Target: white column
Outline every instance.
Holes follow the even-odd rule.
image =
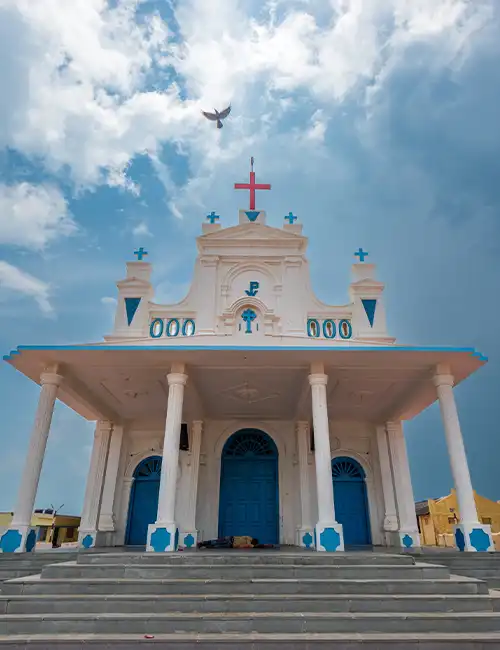
[[[315,450],[315,460],[318,506],[318,523],[316,527],[316,549],[322,551],[339,551],[344,550],[342,528],[335,520],[330,441],[329,436],[329,423],[327,407],[327,396],[326,389],[328,378],[324,372],[313,372],[308,376],[312,394],[312,404]]]
[[[86,487],[79,533],[79,547],[86,549],[102,545],[105,541],[104,536],[98,529],[104,486],[104,481],[109,452],[111,435],[113,428],[113,424],[105,419],[96,423],[94,438]]]
[[[458,548],[469,551],[481,551],[494,550],[491,535],[491,527],[479,523],[470,474],[462,435],[453,391],[454,379],[448,366],[438,366],[433,380],[437,390],[452,474],[457,496],[458,507],[460,516],[460,523],[455,529],[455,538]]]
[[[296,433],[299,476],[300,502],[301,508],[301,520],[297,535],[297,545],[309,548],[313,546],[314,540],[314,528],[312,525],[310,511],[310,493],[309,464],[308,462],[310,450],[310,429],[308,421],[301,421],[296,423]]]
[[[203,421],[199,420],[194,420],[191,425],[189,440],[188,464],[189,470],[187,504],[187,521],[186,530],[183,535],[182,545],[188,548],[196,546],[198,539],[198,531],[196,525],[196,513],[200,458],[202,433],[203,429]]]
[[[411,477],[402,423],[398,422],[388,422],[386,426],[393,475],[396,494],[396,502],[399,519],[399,543],[405,549],[411,550],[420,547],[420,542]]]
[[[21,552],[34,550],[35,541],[31,526],[31,520],[34,506],[51,423],[58,389],[64,377],[55,372],[42,372],[40,379],[41,389],[35,419],[32,431],[13,518],[8,530],[2,536],[0,540],[0,552]]]
[[[387,533],[386,538],[386,543],[391,546],[394,541],[392,538],[391,533],[398,531],[399,524],[398,520],[394,489],[394,485],[392,473],[386,429],[385,426],[378,426],[376,432],[378,453],[382,484],[382,488],[384,501],[384,515],[383,530]]]
[[[123,427],[117,425],[112,431],[108,458],[104,482],[104,489],[98,528],[102,532],[113,533],[116,529],[115,496],[122,448],[123,434]]]
[[[167,411],[164,440],[157,518],[156,523],[149,526],[147,550],[159,552],[172,551],[177,549],[179,531],[178,531],[175,519],[175,508],[179,453],[179,443],[182,414],[184,391],[188,376],[183,372],[185,366],[181,365],[167,375],[167,379],[169,387]]]

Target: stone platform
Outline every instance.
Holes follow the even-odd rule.
[[[0,647],[68,650],[90,646],[94,648],[130,649],[147,644],[171,650],[279,650],[359,649],[478,650],[500,648],[500,595],[481,580],[451,575],[449,568],[409,555],[369,552],[324,554],[299,551],[219,551],[213,550],[170,554],[109,552],[80,553],[75,560],[46,564],[38,575],[4,581],[0,598]]]

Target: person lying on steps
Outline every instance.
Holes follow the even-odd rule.
[[[255,548],[259,544],[258,540],[249,536],[229,536],[225,537],[199,542],[197,546],[199,549],[206,548]]]

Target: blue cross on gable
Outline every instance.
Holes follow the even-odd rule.
[[[220,217],[213,211],[205,218],[211,222],[209,223],[214,224],[217,219],[218,221]]]
[[[252,332],[252,327],[251,325],[253,320],[255,320],[257,316],[255,311],[252,309],[247,309],[242,313],[241,317],[246,324],[246,328],[245,333],[251,334]]]
[[[370,254],[366,252],[364,252],[362,248],[359,248],[358,251],[355,252],[354,255],[359,257],[359,261],[362,262],[364,262],[365,257],[366,257]]]
[[[293,215],[293,213],[292,212],[288,212],[290,213],[283,218],[286,220],[288,220],[289,224],[292,224],[297,220],[297,216]]]
[[[141,246],[138,250],[134,251],[134,255],[136,255],[138,260],[138,261],[142,261],[143,257],[146,255],[148,255],[148,252],[142,247]]]

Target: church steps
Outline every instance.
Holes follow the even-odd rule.
[[[435,613],[305,613],[245,612],[220,614],[196,613],[164,613],[132,614],[59,614],[3,615],[0,620],[0,634],[133,634],[216,633],[220,634],[233,633],[247,634],[284,633],[292,634],[311,633],[419,633],[428,632],[451,633],[496,632],[500,641],[500,613],[485,612]]]
[[[350,565],[338,565],[308,566],[292,564],[282,564],[264,565],[250,564],[196,565],[176,566],[165,564],[129,564],[119,565],[111,564],[91,565],[81,565],[76,562],[50,565],[43,568],[42,578],[82,578],[91,579],[95,577],[148,579],[149,578],[182,578],[209,579],[214,576],[221,578],[257,579],[262,578],[338,578],[355,579],[388,578],[406,579],[417,578],[449,578],[449,568],[427,564],[405,565],[396,564],[375,566],[358,564]]]
[[[394,594],[487,594],[488,590],[485,582],[463,577],[451,579],[369,579],[300,579],[262,579],[258,580],[246,579],[223,580],[215,578],[209,579],[173,579],[113,579],[105,578],[83,579],[42,579],[38,576],[5,582],[2,586],[2,594],[23,594],[27,596],[42,594],[97,594],[105,595],[120,594],[145,594],[182,593],[187,595],[200,594],[319,594],[377,594],[381,595]]]
[[[29,650],[33,648],[40,650],[79,650],[83,645],[100,650],[114,648],[121,650],[132,650],[147,645],[168,650],[190,650],[194,647],[206,650],[377,650],[491,650],[498,648],[500,643],[500,634],[494,633],[428,633],[406,634],[402,633],[318,634],[227,634],[222,636],[218,634],[198,634],[163,634],[155,635],[151,638],[144,635],[99,634],[93,635],[72,634],[64,635],[26,635],[0,636],[0,646],[4,645],[11,650]]]
[[[406,594],[402,595],[372,594],[285,595],[279,594],[256,594],[251,595],[199,594],[188,595],[180,594],[159,594],[154,596],[147,594],[121,595],[49,595],[45,594],[30,597],[13,595],[0,597],[0,614],[100,613],[126,613],[197,612],[202,613],[229,612],[368,612],[451,612],[500,611],[500,598],[493,598],[489,595],[476,595],[460,594],[450,595]]]
[[[83,552],[78,557],[76,562],[80,565],[157,565],[161,564],[172,566],[229,565],[257,565],[282,564],[308,566],[335,566],[360,564],[364,566],[397,565],[415,565],[415,559],[412,555],[363,553],[337,554],[319,553],[312,551],[308,553],[294,553],[251,551],[226,551],[220,554],[215,551],[188,551],[175,554],[167,553],[108,553],[101,555]]]

